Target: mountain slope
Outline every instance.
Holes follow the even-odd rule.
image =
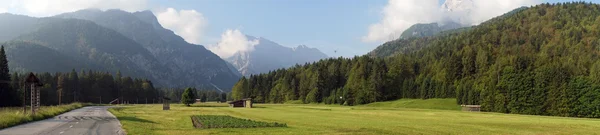
[[[2,32],[0,32],[0,42],[4,42],[12,39],[22,34],[24,34],[30,32],[35,29],[34,27],[37,19],[36,18],[20,15],[16,15],[8,13],[0,13],[0,30],[2,30]]]
[[[471,30],[474,26],[472,27],[466,27],[450,29],[438,32],[433,35],[427,35],[419,37],[401,38],[395,40],[389,41],[379,46],[375,49],[368,53],[368,55],[376,57],[387,57],[392,56],[396,54],[402,54],[414,52],[426,47],[430,45],[430,41],[437,40],[441,37],[464,32]],[[500,16],[491,19],[490,21],[504,18],[509,17],[524,10],[528,9],[528,7],[521,7],[515,9]],[[423,31],[427,29],[415,29],[418,31]],[[410,29],[404,32],[406,33],[410,30]],[[436,23],[432,23],[431,25]],[[429,26],[432,27],[434,26]]]
[[[169,85],[180,87],[194,86],[207,88],[215,85],[220,89],[230,89],[233,84],[239,79],[239,73],[231,71],[226,62],[219,57],[202,46],[198,45],[194,45],[186,42],[180,37],[176,35],[171,31],[160,26],[156,18],[151,12],[147,11],[131,13],[119,10],[110,10],[104,11],[89,9],[71,13],[67,13],[55,16],[61,18],[74,18],[92,21],[100,25],[114,30],[142,45],[147,50],[163,65],[170,70],[166,70],[169,75],[164,79],[173,80]]]
[[[245,52],[237,52],[232,56],[225,59],[233,65],[233,66],[237,68],[239,72],[246,76],[253,74],[266,73],[273,70],[290,67],[297,64],[304,64],[304,63],[317,61],[324,58],[327,58],[327,55],[314,48],[308,48],[307,46],[303,45],[293,48],[285,47],[267,39],[263,38],[257,38],[250,36],[246,36],[250,40],[258,40],[259,44],[255,45],[253,51]]]
[[[437,34],[443,31],[460,28],[463,27],[462,25],[454,22],[446,22],[448,23],[440,24],[436,23],[422,24],[416,24],[410,27],[401,34],[401,39],[406,39],[416,37],[423,37],[432,36]]]
[[[113,72],[120,71],[126,74],[138,77],[145,77],[153,79],[156,83],[163,84],[168,82],[159,79],[167,75],[163,73],[155,72],[164,69],[153,56],[140,45],[128,38],[114,31],[98,25],[89,21],[73,19],[45,18],[29,18],[27,23],[13,20],[4,20],[0,22],[31,24],[25,28],[30,28],[29,33],[22,34],[10,41],[6,43],[9,66],[14,71],[56,72],[64,72],[73,69],[84,69],[101,70],[109,72]]]

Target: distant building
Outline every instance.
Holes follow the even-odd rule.
[[[481,105],[461,105],[462,109],[462,111],[476,112],[480,112]]]
[[[239,100],[228,102],[228,103],[230,107],[241,107],[252,108],[252,99],[250,98],[246,98],[244,99]]]

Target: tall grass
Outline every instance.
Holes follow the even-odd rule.
[[[71,104],[55,106],[42,106],[38,112],[34,115],[25,115],[24,116],[22,107],[16,107],[0,108],[0,129],[2,129],[20,124],[29,122],[34,121],[46,119],[75,109],[80,108],[87,105],[88,104],[78,103],[73,103]],[[27,113],[30,113],[30,108],[28,107]]]

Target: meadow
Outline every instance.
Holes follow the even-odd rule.
[[[71,104],[55,106],[41,106],[40,111],[37,112],[36,115],[23,115],[23,108],[21,107],[14,107],[0,108],[0,129],[1,129],[13,126],[20,124],[29,122],[34,121],[41,120],[55,116],[87,105],[88,104],[77,103],[73,103]],[[27,111],[27,113],[30,113],[30,109],[28,106]]]
[[[178,104],[171,105],[171,110],[163,111],[161,105],[139,105],[109,109],[113,114],[117,116],[128,134],[253,134],[600,134],[600,119],[595,119],[560,117],[523,115],[481,112],[462,112],[457,104],[448,104],[456,99],[404,100],[376,103],[359,106],[348,106],[313,104],[254,104],[255,108],[231,108],[222,103],[205,103],[195,104],[190,107]],[[190,118],[194,115],[228,115],[238,118],[269,122],[286,123],[288,127],[240,128],[200,129],[194,128]]]

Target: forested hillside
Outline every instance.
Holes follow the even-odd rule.
[[[168,83],[159,83],[166,87],[187,87],[192,86],[200,88],[209,88],[221,90],[228,92],[241,75],[234,69],[230,69],[227,62],[201,45],[190,44],[170,30],[163,28],[159,23],[155,15],[150,11],[146,11],[130,13],[122,10],[109,10],[103,11],[95,9],[87,9],[74,12],[57,15],[53,18],[72,18],[92,21],[99,25],[115,31],[141,45],[143,50],[148,51],[156,59],[158,64],[164,67],[164,69],[147,69],[154,71],[153,74],[165,73],[165,75],[160,77],[160,80],[168,81]]]
[[[312,64],[274,71],[267,74],[255,75],[241,79],[234,87],[232,95],[234,99],[252,97],[259,102],[268,102],[281,103],[288,100],[301,100],[306,103],[315,102],[351,105],[405,98],[435,98],[456,97],[458,104],[481,104],[484,111],[526,114],[584,117],[600,117],[600,62],[598,58],[600,51],[600,5],[581,2],[575,3],[543,4],[495,18],[462,32],[446,34],[432,39],[414,39],[427,41],[423,47],[385,58],[363,56],[350,59],[344,58],[323,60]]]

